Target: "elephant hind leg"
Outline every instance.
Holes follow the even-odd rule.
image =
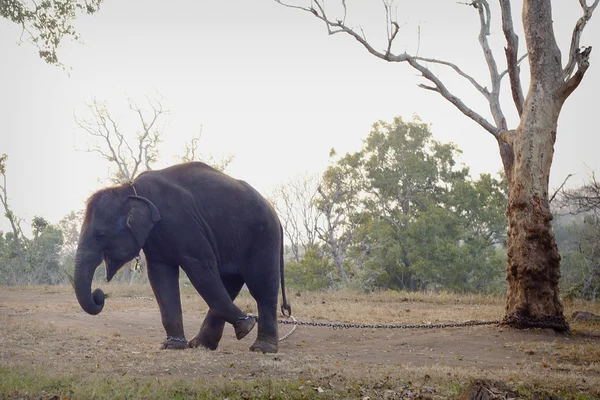
[[[209,310],[197,335],[188,342],[188,346],[193,348],[201,346],[211,350],[216,350],[222,337],[225,323],[225,320],[219,317],[211,310]],[[234,300],[239,293],[243,285],[243,281],[240,279],[224,279],[223,283],[231,299]]]
[[[258,323],[258,333],[255,342],[250,347],[251,351],[266,353],[278,353],[278,341],[277,310],[277,297],[273,300],[263,300],[257,301],[258,305],[258,312],[259,316]]]
[[[278,297],[280,285],[280,272],[279,245],[273,245],[270,249],[267,245],[262,251],[256,253],[249,263],[245,277],[247,286],[251,294],[256,301],[258,310],[258,330],[256,340],[250,347],[251,351],[266,353],[276,353],[278,350],[278,324],[277,326]]]

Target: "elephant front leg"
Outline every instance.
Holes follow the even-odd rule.
[[[217,270],[216,262],[213,257],[202,258],[202,262],[192,259],[187,259],[182,266],[188,277],[198,292],[206,302],[214,316],[219,318],[233,325],[234,327],[237,339],[241,339],[247,335],[253,328],[256,322],[256,319],[241,311],[233,302]],[[208,317],[210,325],[216,325],[216,321],[212,322],[212,317]],[[218,332],[216,329],[212,332]]]
[[[148,277],[159,306],[162,323],[166,333],[166,338],[162,345],[162,349],[183,349],[187,347],[187,341],[184,333],[182,312],[179,283],[179,267],[170,265],[160,262],[147,260],[147,266]]]

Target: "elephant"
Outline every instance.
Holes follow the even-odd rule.
[[[217,348],[223,334],[225,322],[232,324],[238,341],[247,335],[258,321],[258,333],[249,350],[266,353],[277,353],[278,347],[277,307],[280,282],[282,295],[281,313],[291,316],[291,309],[285,294],[282,226],[275,210],[263,196],[245,181],[235,179],[201,162],[188,162],[157,170],[149,170],[142,173],[133,181],[100,190],[89,196],[76,252],[74,282],[76,297],[83,310],[92,315],[100,314],[106,298],[101,288],[90,291],[95,270],[104,261],[106,268],[106,278],[109,282],[122,266],[144,251],[149,281],[158,304],[166,338],[162,344],[162,349],[180,349],[200,346],[213,350]],[[185,338],[182,315],[179,281],[179,267],[185,272],[191,283],[210,308],[197,335],[189,341]],[[258,316],[244,313],[233,302],[245,284],[257,304]]]

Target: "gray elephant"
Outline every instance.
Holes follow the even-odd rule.
[[[209,349],[216,349],[222,337],[225,321],[233,325],[237,339],[243,338],[255,325],[256,317],[241,311],[233,302],[245,283],[258,305],[258,330],[257,337],[250,350],[274,354],[278,349],[277,306],[280,281],[283,301],[280,309],[285,316],[292,312],[285,293],[283,261],[283,236],[280,222],[273,208],[257,191],[244,181],[237,180],[201,162],[189,162],[162,169],[142,173],[133,182],[100,190],[89,198],[77,249],[74,280],[77,299],[83,310],[94,315],[100,313],[104,305],[104,294],[99,288],[91,292],[92,279],[96,268],[104,260],[108,282],[125,263],[135,258],[143,248],[147,263],[148,277],[158,303],[164,328],[167,336],[162,348],[171,349],[202,346]],[[209,310],[198,334],[188,342],[184,333],[179,284],[179,266],[183,269],[193,285],[209,306]]]

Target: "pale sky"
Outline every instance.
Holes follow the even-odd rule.
[[[145,95],[162,94],[164,107],[170,110],[160,150],[161,158],[155,169],[175,163],[175,155],[183,153],[184,143],[203,126],[202,152],[217,156],[232,154],[235,158],[228,171],[231,176],[246,180],[267,196],[277,184],[303,172],[320,173],[327,167],[329,149],[334,146],[339,154],[358,150],[374,122],[400,116],[410,120],[414,112],[431,125],[435,139],[454,142],[464,151],[460,161],[471,168],[472,176],[500,171],[501,164],[494,138],[435,93],[416,87],[423,81],[407,64],[387,63],[368,54],[355,40],[344,34],[328,36],[323,24],[311,15],[282,7],[271,0],[133,1],[107,0],[96,15],[82,17],[74,23],[84,43],[64,43],[58,54],[71,73],[44,63],[30,44],[18,44],[20,29],[0,19],[0,153],[8,153],[8,192],[13,211],[28,222],[37,214],[55,223],[72,210],[81,209],[88,195],[107,184],[108,163],[95,154],[80,151],[89,147],[89,137],[76,127],[72,113],[84,114],[85,104],[95,98],[107,101],[111,113],[128,126],[126,94],[142,104]],[[487,71],[477,39],[479,22],[476,10],[451,0],[396,1],[398,18],[402,26],[395,49],[453,61],[488,87]],[[595,121],[600,83],[600,14],[598,10],[584,31],[581,44],[595,46],[584,82],[568,100],[561,114],[550,186],[555,189],[569,173],[577,173],[570,186],[583,184],[588,173],[600,169],[598,128]],[[351,25],[361,25],[370,40],[383,49],[385,32],[381,2],[347,1]],[[554,0],[555,34],[566,59],[572,29],[581,12],[578,0]],[[465,82],[446,69],[431,67],[465,103],[489,118],[487,102]],[[493,14],[491,42],[500,68],[504,70],[503,39],[499,13]],[[507,85],[503,89],[505,113],[512,128],[516,125],[516,116]],[[520,2],[513,2],[516,30],[520,31]],[[1,217],[0,231],[11,230],[7,220]],[[525,65],[522,76],[526,92],[528,70]],[[521,34],[520,53],[524,52],[524,40]]]

